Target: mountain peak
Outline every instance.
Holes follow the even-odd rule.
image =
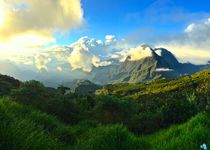
[[[171,52],[164,48],[157,48],[153,50],[155,51],[154,52],[162,59],[167,62],[167,65],[168,63],[170,67],[175,68],[179,63],[177,59]]]

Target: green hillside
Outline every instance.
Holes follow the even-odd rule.
[[[210,144],[210,123],[209,112],[207,116],[207,114],[199,114],[197,115],[187,122],[181,125],[176,125],[158,132],[145,138],[147,140],[145,141],[150,141],[151,146],[152,144],[152,149],[159,150],[163,149],[166,150],[177,150],[175,149],[184,150],[194,150],[199,149],[200,144],[206,143],[209,148]]]
[[[175,80],[160,80],[139,84],[114,84],[105,85],[102,89],[97,91],[96,94],[85,94],[66,92],[67,88],[61,85],[57,89],[46,87],[41,83],[37,81],[32,81],[20,82],[14,79],[10,82],[19,84],[6,88],[5,84],[0,85],[3,90],[0,100],[0,117],[1,121],[0,128],[0,149],[19,149],[23,150],[36,149],[50,149],[103,150],[116,150],[120,149],[128,150],[143,149],[147,150],[166,149],[172,150],[179,149],[198,149],[201,144],[205,143],[210,147],[210,106],[210,70],[205,70],[190,76],[185,76]]]
[[[90,149],[94,150],[123,149],[127,150],[151,149],[151,150],[166,149],[174,150],[178,149],[182,150],[190,149],[188,150],[198,149],[201,144],[205,143],[210,147],[210,112],[198,114],[187,122],[181,125],[176,125],[148,136],[138,136],[131,133],[122,125],[104,125],[87,122],[72,126],[67,125],[57,120],[56,118],[36,110],[30,107],[18,104],[9,98],[0,98],[0,115],[1,119],[0,130],[0,149],[20,149],[24,150],[35,149],[80,149],[88,150]]]
[[[206,70],[202,71],[195,74],[191,75],[184,76],[173,80],[163,79],[152,81],[140,84],[130,84],[126,83],[114,84],[108,84],[104,86],[102,90],[98,90],[95,94],[104,94],[113,95],[121,97],[130,97],[134,99],[139,99],[149,95],[153,96],[155,95],[160,96],[166,94],[166,97],[168,93],[173,94],[179,93],[180,94],[185,94],[189,92],[195,91],[199,94],[203,93],[208,92],[209,88],[210,80],[210,69]]]
[[[0,101],[0,114],[1,118],[0,131],[0,149],[19,149],[23,150],[36,149],[38,150],[43,149],[83,149],[107,149],[111,148],[114,149],[118,148],[123,149],[146,149],[147,143],[141,139],[128,132],[126,128],[121,125],[105,126],[93,124],[88,122],[79,124],[76,126],[72,126],[66,125],[58,121],[56,118],[36,110],[32,108],[27,106],[21,105],[13,101],[9,98],[2,98]]]

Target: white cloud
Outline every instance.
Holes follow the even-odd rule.
[[[62,71],[62,67],[59,66],[58,65],[57,70],[61,72]]]
[[[49,57],[46,53],[45,55],[43,54],[38,54],[40,55],[36,55],[35,58],[35,65],[37,69],[41,71],[42,70],[46,70],[47,71],[48,70],[47,65],[51,60],[51,58],[49,58]]]
[[[192,32],[195,26],[195,24],[193,22],[192,24],[188,25],[186,29],[185,28],[185,32]]]
[[[173,69],[165,68],[158,68],[154,71],[158,72],[162,72],[173,71]]]
[[[53,36],[54,32],[65,32],[77,27],[81,25],[83,21],[83,9],[82,11],[80,0],[21,0],[0,0],[0,41],[5,43],[12,44],[16,44],[23,47],[38,47],[46,44],[50,42],[54,42],[55,40]]]
[[[100,66],[104,66],[109,64],[112,62],[101,60],[101,57],[100,59],[101,54],[106,55],[108,54],[108,48],[111,48],[102,42],[104,41],[94,39],[89,39],[87,36],[80,38],[78,41],[70,45],[70,48],[73,50],[68,58],[68,61],[72,67],[73,70],[77,69],[81,69],[84,71],[89,72],[92,70],[92,66],[98,67]]]
[[[67,71],[75,70],[76,69],[80,69],[84,71],[89,72],[91,71],[93,66],[97,67],[101,66],[105,66],[110,64],[113,63],[109,60],[110,56],[109,58],[110,53],[112,53],[113,49],[116,49],[116,43],[111,44],[107,45],[106,43],[106,39],[104,40],[97,40],[86,36],[81,38],[77,41],[73,43],[68,46],[56,46],[56,45],[49,48],[43,49],[30,49],[10,51],[9,53],[5,51],[1,51],[0,59],[3,60],[10,61],[19,65],[27,65],[34,66],[31,68],[36,69],[38,69],[33,71],[42,71],[44,70],[49,72],[56,71],[62,72]]]
[[[210,41],[210,18],[206,19],[206,20],[188,25],[182,34],[171,38],[169,36],[169,40],[163,41],[164,42],[160,42],[155,46],[159,47],[163,47],[168,49],[173,53],[183,62],[190,62],[196,64],[203,64],[207,63],[210,59],[210,49],[209,45]]]
[[[117,41],[116,37],[113,35],[106,35],[105,38],[107,40],[104,42],[108,45],[112,44]]]
[[[132,48],[123,50],[113,54],[112,57],[112,58],[116,58],[120,60],[121,62],[124,61],[125,61],[125,59],[129,56],[130,58],[129,59],[130,61],[134,61],[139,60],[143,58],[150,57],[152,56],[152,49],[150,48],[151,47],[145,44],[142,44],[142,45]]]

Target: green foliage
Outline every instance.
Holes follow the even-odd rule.
[[[161,79],[140,84],[130,84],[126,83],[112,84],[105,85],[102,90],[98,90],[96,94],[102,94],[100,93],[114,95],[120,97],[124,96],[133,98],[135,100],[142,100],[145,94],[146,95],[151,95],[152,98],[155,94],[158,98],[159,94],[161,96],[164,94],[167,98],[171,93],[172,95],[178,93],[181,95],[185,94],[190,92],[191,94],[194,90],[200,94],[204,94],[208,91],[210,84],[210,71],[209,69],[197,73],[191,76],[184,76],[174,80],[162,79]]]
[[[149,134],[154,132],[161,128],[162,118],[162,114],[160,113],[156,113],[146,112],[144,113],[136,114],[132,116],[130,122],[128,124],[128,128],[133,132],[139,134]]]
[[[150,149],[159,150],[178,150],[176,149],[183,150],[188,150],[199,149],[201,144],[203,143],[207,143],[208,148],[210,145],[209,140],[210,142],[210,118],[203,114],[199,114],[186,123],[182,125],[176,126],[174,126],[168,129],[163,130],[157,133],[147,137],[146,139],[151,142],[152,148]]]
[[[32,80],[21,84],[20,88],[16,89],[11,92],[11,97],[12,95],[13,99],[24,104],[30,105],[35,107],[43,111],[56,116],[61,120],[65,122],[71,123],[75,123],[79,121],[79,115],[80,113],[76,106],[72,101],[68,100],[65,99],[63,91],[61,91],[61,88],[57,89],[59,90],[46,88],[43,84],[37,81]]]
[[[133,114],[135,110],[134,104],[132,101],[120,99],[116,97],[110,96],[106,96],[100,95],[102,96],[98,96],[96,101],[96,105],[94,109],[94,113],[99,121],[105,123],[126,123]]]
[[[146,142],[140,138],[135,137],[135,136],[128,132],[126,128],[121,125],[116,125],[114,126],[105,126],[107,127],[101,126],[99,127],[91,130],[86,134],[85,134],[83,138],[79,141],[78,146],[76,149],[81,150],[142,150],[146,149],[145,150],[149,149],[150,145]]]
[[[44,125],[35,120],[37,117],[41,117],[42,114],[37,112],[32,111],[29,107],[24,107],[14,102],[7,98],[5,98],[0,100],[0,116],[1,120],[0,129],[0,149],[21,149],[25,150],[34,149],[54,149],[63,148],[63,144],[55,137],[50,135],[48,131],[44,129]],[[46,119],[47,116],[43,117]]]
[[[0,73],[0,96],[4,96],[9,94],[11,90],[19,87],[20,83],[21,82],[13,78],[6,75],[1,75]]]
[[[12,98],[0,98],[0,149],[93,149],[91,150],[104,149],[167,149],[199,149],[199,144],[206,143],[209,147],[210,135],[210,109],[208,105],[210,104],[210,70],[206,70],[191,76],[187,76],[174,80],[161,80],[138,84],[113,84],[105,85],[102,90],[97,91],[97,95],[91,94],[67,93],[65,87],[61,86],[57,89],[45,87],[43,84],[37,81],[29,81],[19,84],[11,78],[5,78],[5,80],[0,80],[0,95],[6,95],[10,94]],[[205,113],[195,114],[205,110]]]
[[[14,89],[11,93],[11,94],[15,100],[22,102],[25,104],[31,104],[36,106],[40,106],[42,101],[44,101],[44,96],[46,93],[46,91],[44,85],[38,81],[32,80],[33,81],[28,81],[24,83],[22,83],[18,89]]]
[[[181,123],[185,121],[190,118],[190,117],[195,115],[197,113],[197,109],[196,109],[195,105],[192,104],[187,101],[171,100],[171,101],[162,107],[161,111],[163,115],[163,126],[165,126],[176,123]]]

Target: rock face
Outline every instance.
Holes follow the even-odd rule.
[[[195,65],[188,63],[179,63],[175,56],[169,51],[163,48],[158,48],[154,49],[154,50],[146,45],[142,45],[139,49],[137,54],[132,56],[128,56],[124,62],[116,62],[111,65],[95,68],[86,76],[89,80],[98,84],[113,83],[117,82],[138,83],[156,79],[161,78],[175,78],[184,75],[188,74],[192,74],[203,69],[204,68],[208,68],[210,65],[202,65],[204,66]]]

